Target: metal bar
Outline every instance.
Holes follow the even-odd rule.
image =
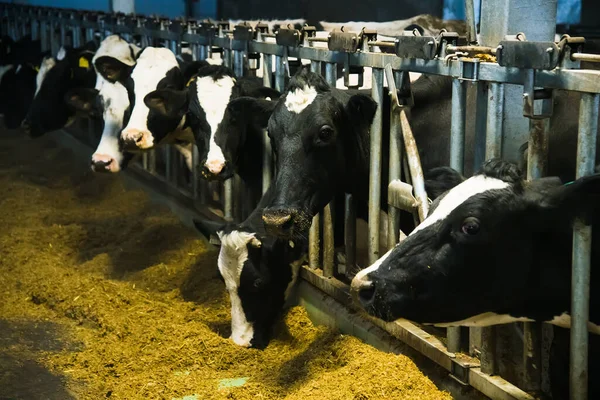
[[[335,215],[333,215],[334,203],[334,199],[323,209],[323,221],[322,219],[323,227],[323,263],[322,261],[324,275],[328,277],[333,276],[335,260],[334,241],[334,221]],[[332,63],[326,63],[326,82],[335,87],[336,75],[336,64]]]
[[[313,218],[311,227],[309,233],[309,265],[311,269],[317,269],[320,265],[320,239],[321,221],[320,214],[316,214]],[[321,74],[321,63],[318,61],[311,61],[311,72]]]
[[[356,205],[352,194],[345,194],[345,213],[344,234],[345,250],[346,260],[345,269],[339,268],[339,273],[348,276],[355,272],[356,268]]]
[[[548,119],[530,119],[530,134],[528,146],[527,178],[531,180],[540,178],[545,175],[547,168],[548,140]]]
[[[470,169],[465,172],[470,175],[471,169],[477,171],[485,160],[486,146],[486,135],[488,96],[488,84],[485,82],[480,81],[471,83],[471,89],[474,89],[476,96],[475,125],[473,157],[472,165],[466,167]]]
[[[596,54],[578,53],[573,53],[571,56],[571,60],[576,61],[599,62],[600,62],[600,54]]]
[[[583,220],[577,219],[574,224],[572,265],[571,302],[571,313],[572,317],[570,341],[570,400],[584,400],[588,398],[588,331],[591,253],[592,227],[585,224]],[[594,173],[596,147],[598,127],[598,111],[600,95],[582,94],[580,106],[578,144],[577,155],[577,179]]]
[[[428,212],[428,197],[425,189],[424,176],[417,147],[405,110],[401,108],[400,115],[400,119],[406,154],[412,182],[413,190],[418,202],[418,211],[420,223],[426,218]]]
[[[487,98],[488,100],[486,129],[486,146],[485,159],[498,158],[502,156],[502,140],[503,126],[504,104],[504,84],[491,82],[489,85]]]
[[[244,74],[244,52],[242,51],[233,51],[234,61],[233,69],[236,76],[241,78]]]
[[[233,179],[231,178],[224,181],[223,186],[224,208],[224,216],[226,220],[231,221],[233,220]]]
[[[201,177],[200,176],[200,171],[197,166],[199,163],[199,150],[196,144],[192,144],[192,169],[191,173],[192,187],[192,195],[195,200],[199,199],[200,193],[200,185],[199,185]]]
[[[450,167],[462,174],[464,169],[465,126],[466,104],[466,90],[465,85],[460,79],[454,79],[452,85],[452,109],[450,155]]]
[[[263,129],[263,151],[262,184],[262,194],[266,193],[271,183],[273,174],[273,155],[272,151],[271,142],[266,129]]]
[[[281,56],[275,56],[276,63],[275,70],[275,89],[280,92],[283,92],[285,87],[285,62],[288,62]]]
[[[368,255],[369,264],[373,264],[380,256],[379,251],[380,212],[381,196],[381,162],[382,156],[381,152],[382,144],[382,117],[383,95],[383,69],[372,69],[372,98],[376,101],[378,105],[371,128],[370,141],[370,157],[369,180],[369,201],[368,214],[369,222],[368,226],[369,230]]]
[[[267,87],[273,87],[272,76],[272,68],[273,56],[269,54],[262,54],[263,62],[263,85]]]
[[[310,68],[311,72],[321,74],[322,67],[321,66],[321,62],[319,61],[311,61],[311,63]]]
[[[474,0],[465,0],[465,13],[467,28],[467,43],[477,43],[477,38],[475,17],[474,4]]]
[[[390,109],[390,134],[389,157],[389,183],[397,179],[401,179],[402,169],[402,145],[400,119],[400,114],[392,106]],[[394,247],[399,241],[400,219],[400,211],[394,207],[388,207],[388,239],[387,248],[390,249]],[[399,73],[395,78],[395,82],[400,82]]]

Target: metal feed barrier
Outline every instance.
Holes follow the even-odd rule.
[[[511,25],[509,16],[496,15],[504,7],[512,7],[517,0],[502,0],[502,5],[484,0],[482,6],[481,38],[501,38],[485,46],[477,44],[472,3],[467,1],[467,39],[443,30],[438,36],[423,37],[412,31],[393,41],[378,40],[376,31],[333,32],[326,37],[317,37],[315,28],[307,26],[299,30],[289,26],[270,33],[266,25],[230,27],[227,22],[176,20],[95,12],[7,5],[0,6],[2,33],[17,39],[26,34],[41,40],[43,50],[50,50],[54,56],[61,45],[78,46],[89,40],[100,41],[109,34],[118,33],[128,40],[135,40],[142,46],[165,46],[178,55],[187,47],[196,61],[221,56],[225,65],[233,68],[237,76],[254,75],[262,64],[264,84],[283,92],[290,66],[309,59],[311,70],[324,74],[328,83],[336,85],[338,65],[344,65],[344,84],[349,87],[351,77],[362,81],[365,68],[372,68],[372,96],[379,105],[383,104],[384,75],[392,98],[391,115],[383,115],[379,106],[371,131],[370,191],[368,257],[371,263],[380,258],[380,185],[389,185],[388,249],[400,240],[399,209],[411,211],[419,221],[426,215],[428,204],[416,149],[406,112],[412,106],[408,71],[453,77],[450,166],[461,172],[472,169],[464,163],[467,122],[471,114],[475,114],[475,164],[492,157],[517,158],[502,149],[514,140],[505,117],[511,104],[509,90],[517,84],[521,114],[529,119],[528,180],[543,176],[547,160],[548,124],[552,111],[552,89],[560,89],[581,92],[577,162],[577,177],[593,173],[594,167],[600,87],[600,71],[580,69],[580,61],[598,62],[600,56],[581,53],[584,39],[564,36],[558,44],[551,39],[527,41],[524,34],[500,32],[498,27]],[[523,343],[522,378],[509,381],[499,377],[501,359],[497,355],[496,328],[470,329],[468,350],[460,328],[447,329],[444,345],[444,330],[429,330],[404,320],[387,324],[371,318],[372,322],[386,330],[447,370],[457,380],[495,399],[533,399],[529,392],[540,392],[542,377],[541,324],[522,324]],[[181,156],[170,145],[146,153],[129,168],[144,179],[156,182],[171,196],[183,199],[193,208],[213,211],[226,219],[239,221],[250,212],[241,208],[242,184],[237,176],[221,184],[204,182],[195,166],[189,177]],[[309,266],[302,270],[302,277],[350,308],[348,281],[356,272],[356,213],[352,196],[345,195],[345,263],[335,262],[332,205],[328,205],[313,221],[310,231]],[[571,349],[571,400],[587,399],[588,330],[591,228],[578,221],[574,228]],[[390,119],[389,182],[381,182],[383,117]],[[273,162],[269,138],[264,134],[263,193],[273,177]],[[73,133],[96,145],[99,132],[90,125],[87,133]],[[476,111],[466,116],[468,91],[476,92]],[[543,11],[549,13],[548,23],[552,25],[552,6],[556,15],[556,1],[549,1]],[[193,165],[198,163],[198,153],[194,146]],[[354,332],[365,339],[369,333]],[[374,52],[378,47],[392,52]]]

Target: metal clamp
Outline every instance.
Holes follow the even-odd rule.
[[[328,36],[328,49],[331,51],[337,51],[353,53],[359,49],[360,42],[358,33],[338,31],[332,31]]]
[[[497,61],[500,66],[532,69],[551,70],[557,67],[560,57],[560,51],[558,45],[553,42],[542,42],[514,40],[502,40],[496,50]]]
[[[432,36],[401,36],[395,39],[395,51],[397,56],[402,58],[417,59],[432,60],[436,57],[438,45],[436,38]]]
[[[460,70],[459,71],[460,74],[458,78],[461,81],[466,81],[477,82],[479,79],[479,74],[480,60],[477,58],[458,58]]]
[[[535,79],[535,70],[529,70],[526,75],[523,87],[523,116],[532,119],[543,119],[551,117],[553,112],[553,91],[550,89],[535,89],[534,85]],[[535,100],[540,100],[542,105],[537,108],[541,111],[536,113]]]

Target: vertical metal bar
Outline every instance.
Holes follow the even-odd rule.
[[[467,26],[467,36],[466,38],[468,43],[473,43],[477,42],[476,25],[475,21],[474,0],[465,0],[465,14]]]
[[[31,27],[30,28],[31,32],[31,36],[32,40],[38,40],[40,39],[39,34],[39,25],[37,20],[36,19],[32,19],[30,23],[31,23]]]
[[[234,60],[233,71],[234,69],[234,74],[238,77],[242,77],[244,74],[244,52],[242,51],[233,51]]]
[[[571,295],[571,312],[572,316],[570,342],[570,400],[584,400],[588,398],[588,329],[591,255],[592,227],[585,224],[583,220],[577,219],[574,224],[573,243]],[[583,93],[582,92],[580,106],[578,143],[577,156],[577,178],[593,174],[595,161],[598,126],[598,111],[600,95]]]
[[[402,167],[402,145],[400,125],[400,115],[397,109],[391,106],[390,115],[390,131],[389,166],[389,181],[401,179]],[[400,217],[400,211],[394,207],[388,207],[388,239],[387,248],[390,249],[394,247],[399,241]],[[398,85],[400,81],[396,79]]]
[[[286,75],[285,66],[286,61],[283,56],[275,56],[276,61],[275,80],[275,89],[280,92],[283,92],[285,88],[285,79]]]
[[[311,65],[310,68],[311,72],[321,74],[321,62],[319,61],[311,61]]]
[[[548,141],[548,119],[530,119],[530,136],[528,146],[527,179],[531,180],[540,178],[545,175],[547,167]]]
[[[267,87],[272,87],[273,83],[272,82],[272,62],[273,56],[270,54],[264,54],[262,55],[263,61],[263,85]]]
[[[503,119],[504,111],[504,84],[494,82],[490,82],[487,96],[488,100],[486,134],[486,146],[485,159],[488,160],[492,158],[497,158],[502,156],[502,145]]]
[[[232,67],[231,62],[231,50],[229,49],[223,49],[223,54],[222,52],[223,60],[223,65],[230,68]]]
[[[224,216],[226,220],[231,221],[233,220],[233,179],[231,178],[226,180],[223,184],[224,200]]]
[[[317,269],[320,265],[320,215],[316,214],[313,218],[309,233],[309,267],[312,269]]]
[[[384,70],[377,68],[372,68],[372,97],[378,105],[372,124],[370,136],[370,157],[369,180],[369,201],[368,214],[369,222],[368,226],[369,230],[368,255],[369,264],[373,264],[380,257],[379,250],[380,213],[381,195],[381,162],[382,156],[381,152],[382,146],[382,117],[383,95],[383,78]]]
[[[148,151],[148,169],[147,167],[148,172],[149,172],[154,175],[156,174],[156,149],[152,149]]]
[[[340,267],[338,272],[347,276],[355,272],[356,268],[356,205],[352,194],[345,194],[345,214],[344,235],[346,262],[344,270]]]
[[[199,175],[199,168],[197,168],[199,161],[199,152],[198,148],[196,144],[192,144],[192,168],[191,172],[192,188],[192,195],[194,200],[198,199],[200,195],[200,189],[199,180],[201,179]]]
[[[333,200],[327,205],[326,205],[323,211],[323,270],[324,276],[329,277],[333,276],[334,272],[335,253],[334,246],[334,221],[335,215],[333,215],[334,202]],[[336,76],[336,63],[326,63],[326,80],[330,85],[335,86]]]
[[[263,129],[263,157],[262,180],[262,194],[266,193],[271,183],[273,174],[273,155],[272,151],[271,142],[266,129]]]
[[[452,108],[451,131],[450,158],[450,167],[462,174],[464,167],[465,124],[466,104],[466,89],[464,83],[458,79],[453,79],[452,88]]]

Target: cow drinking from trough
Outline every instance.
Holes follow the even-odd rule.
[[[525,182],[515,165],[491,159],[484,164],[482,171],[457,185],[447,181],[449,190],[433,202],[428,217],[405,239],[370,267],[358,273],[351,283],[356,301],[370,314],[388,321],[404,318],[420,323],[441,326],[484,326],[522,321],[548,322],[560,327],[570,328],[571,299],[572,225],[574,218],[582,218],[595,227],[599,226],[600,175],[585,177],[564,185],[560,179],[552,177]],[[600,335],[600,294],[592,289],[590,300],[589,331]],[[592,269],[590,287],[599,288],[597,268],[600,261],[600,243],[594,234],[592,245]],[[552,363],[551,369],[559,368],[562,363]]]
[[[219,272],[225,283],[231,301],[231,339],[238,345],[245,347],[265,348],[269,342],[274,324],[290,294],[307,251],[307,243],[306,239],[290,240],[276,238],[266,233],[262,223],[261,216],[264,205],[269,203],[273,195],[272,185],[262,198],[257,207],[242,224],[224,224],[195,220],[196,228],[207,237],[216,232],[220,240],[220,251],[218,259]]]

